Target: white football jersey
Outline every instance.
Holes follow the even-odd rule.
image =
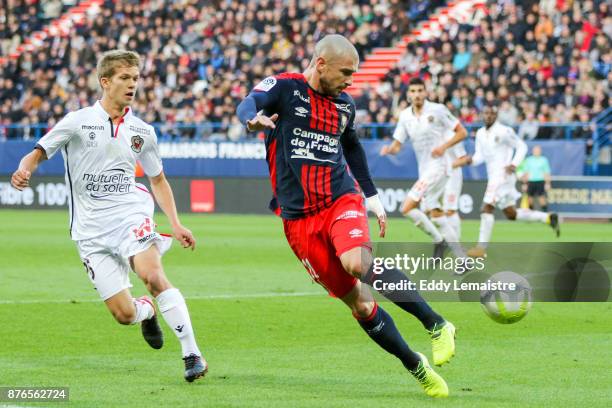
[[[146,211],[136,191],[135,180],[135,168],[137,159],[141,164],[147,176],[158,176],[162,171],[162,164],[157,145],[157,140],[154,128],[133,115],[131,109],[127,108],[119,124],[115,126],[98,100],[95,105],[68,114],[60,121],[39,141],[37,146],[43,149],[49,159],[61,148],[66,171],[66,183],[69,188],[70,231],[73,241],[94,238],[116,229],[123,219],[136,212]]]
[[[526,144],[516,134],[512,128],[496,122],[488,129],[484,126],[477,131],[476,136],[475,152],[472,159],[472,165],[478,165],[485,161],[489,180],[498,178],[501,179],[505,178],[505,167],[511,164],[518,167],[525,157],[528,149]]]
[[[432,150],[447,141],[447,132],[455,129],[459,122],[444,105],[425,100],[421,115],[415,116],[411,106],[404,110],[400,114],[398,123],[393,135],[394,139],[404,144],[409,137],[415,152],[419,170],[419,177],[421,178],[425,175],[438,173],[441,172],[448,173],[449,167],[448,158],[444,155],[438,158],[432,157]]]

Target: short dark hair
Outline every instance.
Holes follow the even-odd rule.
[[[486,108],[491,109],[493,112],[497,113],[499,109],[498,105],[495,103],[488,103],[483,107],[483,111]]]
[[[425,86],[425,83],[423,79],[419,77],[413,77],[409,82],[409,86],[416,85],[420,85]]]

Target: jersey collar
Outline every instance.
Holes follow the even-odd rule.
[[[499,123],[497,120],[488,128],[485,126],[484,128],[487,133],[491,133],[495,130],[494,129],[498,127]]]
[[[110,116],[105,110],[102,106],[99,100],[96,102],[93,107],[96,112],[105,122],[109,120]],[[132,108],[128,106],[124,109],[124,113],[122,117],[122,121],[123,121],[127,120],[132,114]]]
[[[415,118],[419,118],[426,113],[426,111],[428,108],[430,104],[430,102],[426,99],[425,98],[421,112],[421,116],[417,116],[415,112],[414,111],[414,106],[413,104],[410,108],[410,111],[413,117]]]

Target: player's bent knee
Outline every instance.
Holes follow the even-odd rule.
[[[515,209],[513,208],[507,208],[503,210],[503,211],[507,219],[512,221],[516,220],[517,214]]]
[[[403,203],[400,209],[401,213],[405,216],[408,216],[409,212],[416,208],[416,207],[411,200],[407,202]]]
[[[375,305],[375,301],[358,301],[353,305],[352,310],[353,316],[359,319],[365,319],[369,317],[374,309]]]
[[[360,256],[354,256],[347,259],[343,260],[343,266],[346,272],[355,277],[359,279],[364,276],[368,270],[367,265],[364,265],[364,261],[362,260]]]
[[[495,209],[496,208],[488,204],[486,204],[482,209],[482,213],[484,213],[493,214]]]
[[[444,216],[444,212],[442,210],[438,209],[433,209],[427,213],[428,216],[436,218]]]
[[[167,289],[169,289],[171,286],[162,269],[155,269],[144,275],[142,277],[143,282],[149,291],[153,294],[160,293]]]

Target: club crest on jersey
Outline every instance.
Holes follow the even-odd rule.
[[[340,117],[340,123],[339,130],[340,134],[343,134],[346,128],[348,121],[348,119],[346,115],[339,115]]]
[[[131,148],[134,152],[139,153],[140,153],[144,142],[143,138],[138,135],[134,135],[131,139]]]
[[[275,86],[277,82],[276,78],[272,77],[268,77],[263,80],[256,86],[255,86],[254,90],[267,92]]]
[[[434,121],[434,117],[430,115],[428,118],[428,121],[431,123],[435,122]]]

